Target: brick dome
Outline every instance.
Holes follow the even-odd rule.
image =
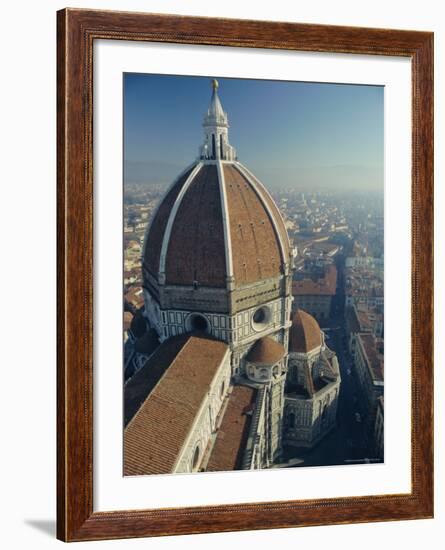
[[[204,139],[199,151],[199,158],[178,177],[167,192],[155,214],[145,239],[143,258],[144,277],[146,286],[152,288],[158,284],[169,286],[227,288],[231,290],[262,281],[275,278],[286,272],[290,262],[289,240],[283,220],[272,198],[257,178],[238,161],[235,148],[229,143],[228,133],[229,123],[227,114],[223,110],[218,94],[218,82],[213,79],[211,100],[203,121]]]
[[[231,280],[233,288],[280,276],[289,260],[289,242],[283,220],[272,198],[258,180],[237,161],[220,163],[200,160],[180,175],[166,194],[155,214],[145,240],[143,263],[145,269],[154,279],[169,285],[215,287],[226,287]]]
[[[285,353],[285,349],[280,343],[269,337],[263,337],[256,341],[248,353],[246,358],[249,362],[259,364],[273,365],[274,364],[281,360]]]
[[[294,314],[292,318],[292,325],[290,331],[289,352],[307,353],[321,346],[322,341],[321,334],[321,330],[316,320],[310,315],[299,308]]]

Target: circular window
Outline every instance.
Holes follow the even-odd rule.
[[[207,319],[203,315],[197,314],[193,314],[188,317],[187,322],[187,330],[192,331],[204,332],[208,332],[209,328],[209,324]]]
[[[253,314],[252,318],[252,322],[253,328],[257,331],[263,330],[268,326],[271,319],[271,312],[268,306],[262,306],[256,310]]]
[[[264,323],[266,316],[264,309],[265,308],[260,308],[254,313],[253,318],[254,322],[258,324],[260,323]]]

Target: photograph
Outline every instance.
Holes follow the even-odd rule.
[[[384,463],[384,86],[334,83],[159,74],[123,73],[123,322],[123,476],[134,476],[335,466]]]
[[[308,20],[258,18],[217,15],[217,9],[204,15],[67,8],[57,11],[57,309],[57,537],[64,542],[217,533],[229,539],[228,531],[284,530],[299,527],[316,529],[320,526],[427,519],[434,517],[433,347],[433,118],[434,32],[389,20],[383,28],[349,20],[343,13],[326,25],[323,11]]]
[[[441,104],[445,91],[445,39],[443,4],[430,0],[417,4],[376,0],[367,6],[350,0],[299,2],[259,2],[184,0],[77,1],[72,8],[58,0],[38,2],[4,3],[2,99],[4,222],[4,369],[15,384],[3,388],[2,537],[5,550],[60,550],[62,543],[76,543],[76,549],[206,550],[294,548],[364,550],[403,545],[403,550],[419,550],[445,538],[445,414],[445,347],[439,342],[445,331],[445,262],[441,257],[444,242],[445,164],[445,137]],[[25,348],[32,352],[32,360],[22,360]]]

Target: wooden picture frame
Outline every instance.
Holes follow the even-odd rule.
[[[57,491],[57,537],[65,541],[72,541],[263,529],[316,525],[427,518],[433,516],[433,227],[433,34],[426,32],[175,16],[149,14],[65,9],[57,13],[58,49],[57,57],[58,85],[57,103],[58,241],[58,381],[57,430],[58,434]],[[93,512],[93,166],[92,162],[93,78],[93,42],[99,39],[193,44],[408,57],[412,64],[412,432],[411,493],[401,494],[162,509]]]

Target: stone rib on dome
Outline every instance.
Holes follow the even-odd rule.
[[[265,187],[252,172],[240,163],[237,163],[237,167],[242,173],[244,172],[252,179],[255,184],[256,191],[258,192],[270,211],[275,222],[275,226],[279,233],[280,239],[283,244],[284,250],[284,255],[289,258],[290,250],[290,246],[289,237],[281,214],[275,202]]]
[[[287,259],[281,257],[279,238],[275,225],[279,223],[278,219],[271,220],[264,204],[254,186],[232,165],[224,163],[224,175],[230,223],[230,232],[232,252],[234,277],[237,284],[240,285],[279,276],[281,272],[281,263]]]
[[[263,280],[280,277],[284,270],[284,266],[289,260],[289,248],[286,230],[277,208],[271,198],[252,176],[247,177],[238,163],[225,162],[220,164],[220,171],[216,162],[204,162],[196,172],[194,165],[183,174],[166,194],[157,211],[147,234],[144,255],[144,266],[156,280],[160,272],[165,273],[165,285],[216,287],[225,288],[229,278],[233,280],[235,288]],[[221,197],[223,186],[225,196]],[[230,261],[225,257],[231,254]]]
[[[163,238],[171,211],[178,196],[182,188],[195,166],[194,164],[182,174],[172,186],[162,200],[154,216],[148,232],[145,239],[143,263],[147,270],[156,278],[158,275],[161,250],[162,246]]]
[[[226,282],[225,244],[220,192],[216,164],[204,165],[188,186],[175,217],[169,240],[165,265],[166,284],[192,286],[195,281],[201,286],[216,287],[224,287]]]
[[[299,308],[294,314],[292,318],[292,325],[290,331],[289,352],[307,353],[321,346],[322,341],[321,334],[321,330],[316,320],[310,315]]]
[[[168,191],[155,214],[145,239],[143,263],[144,275],[151,274],[146,286],[153,287],[153,279],[159,284],[193,287],[227,288],[231,290],[271,279],[276,279],[287,273],[290,261],[290,247],[287,232],[280,212],[266,189],[253,174],[236,160],[236,153],[228,140],[228,120],[217,94],[218,83],[214,79],[212,83],[213,91],[210,106],[204,121],[204,141],[200,151],[199,160],[182,174]]]
[[[271,338],[266,336],[257,340],[249,351],[246,357],[249,362],[260,364],[272,365],[281,360],[285,353],[284,347],[278,342]]]

